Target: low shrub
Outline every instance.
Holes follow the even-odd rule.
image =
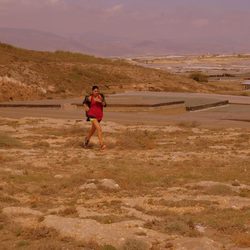
[[[189,77],[190,78],[198,82],[208,82],[208,77],[205,73],[199,72],[194,72],[190,74]]]

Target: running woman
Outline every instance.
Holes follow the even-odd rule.
[[[103,94],[100,94],[99,87],[97,86],[93,86],[92,89],[92,94],[88,96],[86,96],[83,102],[83,105],[86,112],[87,117],[87,121],[90,121],[92,125],[87,136],[85,138],[83,145],[85,147],[87,147],[92,136],[95,132],[97,130],[98,137],[100,145],[101,150],[105,150],[106,146],[103,141],[102,129],[100,125],[100,123],[103,117],[103,107],[106,107],[106,102]]]

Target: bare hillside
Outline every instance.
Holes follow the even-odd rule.
[[[53,52],[41,52],[21,49],[5,44],[0,44],[0,84],[1,88],[0,95],[0,101],[13,100],[22,100],[42,98],[49,98],[78,96],[89,90],[90,86],[96,83],[101,86],[104,91],[108,93],[126,90],[132,90],[177,91],[207,92],[209,89],[201,84],[182,76],[179,76],[156,69],[150,69],[140,66],[132,65],[124,61],[107,59],[76,53],[65,52],[61,51]]]

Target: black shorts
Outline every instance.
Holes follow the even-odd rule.
[[[87,116],[87,121],[92,121],[94,119],[98,119],[96,117],[92,116]],[[101,121],[102,120],[98,120],[99,124]]]

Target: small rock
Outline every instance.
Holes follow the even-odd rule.
[[[27,171],[23,170],[15,170],[14,169],[13,174],[20,176],[27,175]]]
[[[241,208],[237,206],[233,205],[231,208],[235,210],[240,210]]]
[[[94,190],[98,188],[97,187],[96,184],[92,183],[86,183],[79,187],[80,190],[85,190],[90,189]]]
[[[232,186],[240,186],[241,185],[239,181],[236,179],[232,182]]]
[[[199,225],[195,225],[195,229],[200,233],[205,233],[205,229],[207,229],[203,226]]]
[[[102,179],[102,181],[101,179],[99,183],[100,187],[101,187],[105,189],[112,190],[119,190],[120,188],[120,187],[114,180],[110,179]]]
[[[89,179],[85,182],[88,184],[91,183],[95,183],[95,185],[98,181],[95,179]]]
[[[55,175],[54,178],[58,179],[62,179],[63,177],[63,175]]]
[[[2,213],[8,215],[27,215],[42,216],[43,214],[39,211],[35,210],[25,207],[5,207],[4,209],[3,207]]]
[[[173,248],[173,244],[169,242],[167,244],[166,242],[165,248],[169,249],[167,248]]]
[[[228,149],[227,148],[226,146],[215,145],[217,146],[209,146],[209,148],[214,149],[221,150],[219,149],[224,150]]]
[[[51,92],[55,92],[55,86],[51,85],[50,84],[47,88],[48,91]]]

